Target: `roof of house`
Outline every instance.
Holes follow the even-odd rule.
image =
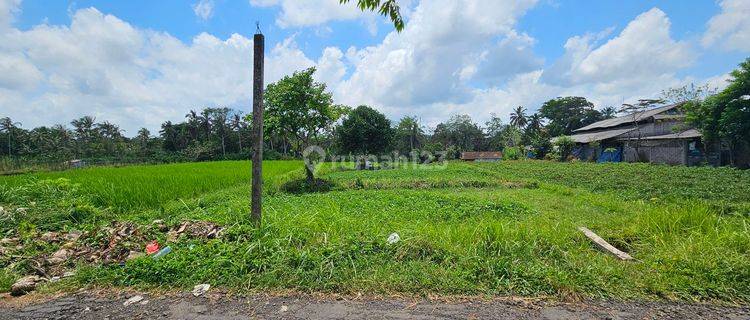
[[[490,159],[501,159],[502,157],[502,152],[462,152],[461,155],[461,159],[464,160]]]
[[[641,140],[656,140],[677,139],[689,139],[698,138],[703,135],[696,129],[688,129],[688,130],[677,133],[656,136],[642,137]],[[630,138],[631,141],[637,138]]]
[[[664,106],[631,114],[610,119],[608,119],[593,123],[584,127],[574,130],[574,132],[589,131],[589,130],[598,129],[610,128],[647,119],[663,112],[673,109],[677,107],[682,104],[673,104]]]
[[[567,136],[577,143],[588,143],[596,141],[600,141],[616,137],[634,130],[636,129],[633,126],[628,128],[607,130],[594,132],[584,133],[573,135]],[[553,144],[560,137],[556,137],[552,139]]]

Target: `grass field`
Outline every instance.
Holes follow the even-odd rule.
[[[94,205],[102,207],[110,207],[121,212],[137,209],[155,208],[179,198],[191,198],[208,192],[243,184],[249,184],[251,167],[248,161],[219,161],[220,162],[184,163],[157,165],[140,165],[120,167],[93,167],[84,169],[52,172],[44,172],[22,175],[0,177],[0,182],[10,187],[23,185],[35,180],[39,180],[65,178],[80,186],[80,191],[91,196]],[[275,161],[271,165],[265,165],[263,169],[269,180],[301,167],[301,161]]]
[[[52,253],[59,247],[37,241],[39,231],[76,229],[93,230],[116,219],[147,226],[156,218],[173,225],[185,220],[208,220],[226,228],[220,239],[182,239],[170,244],[174,251],[160,260],[138,258],[118,267],[78,262],[68,265],[78,269],[76,277],[49,288],[94,284],[147,287],[186,288],[205,282],[239,291],[288,289],[326,292],[392,294],[548,295],[564,298],[669,299],[750,302],[750,172],[723,168],[691,168],[627,164],[558,163],[533,161],[495,163],[450,163],[444,168],[425,167],[376,171],[322,170],[322,177],[330,182],[330,192],[300,193],[284,192],[284,185],[302,175],[300,162],[268,162],[264,169],[268,193],[264,199],[264,221],[261,228],[254,228],[248,217],[248,166],[240,163],[209,163],[162,166],[94,169],[33,176],[1,177],[0,201],[7,209],[26,207],[25,213],[5,216],[1,232],[24,239],[26,256]],[[596,250],[576,228],[586,226],[636,258],[638,262],[622,262]],[[21,262],[0,257],[0,291],[6,290],[14,278],[28,271]],[[385,239],[396,231],[402,240],[389,246]],[[168,241],[163,233],[152,233],[162,243]],[[182,176],[171,180],[176,171]]]

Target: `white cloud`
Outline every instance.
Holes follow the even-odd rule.
[[[349,3],[345,5],[340,4],[338,0],[250,0],[250,4],[254,6],[266,7],[273,6],[281,6],[281,10],[280,14],[277,18],[276,23],[283,28],[317,26],[330,21],[341,20],[351,20],[365,17],[369,13],[364,13],[356,7],[355,3]]]
[[[719,14],[711,18],[708,23],[708,29],[702,39],[702,44],[707,47],[717,45],[726,50],[736,50],[745,52],[750,51],[750,1],[744,0],[724,0],[720,2],[722,10]]]
[[[84,114],[121,124],[130,136],[140,127],[147,127],[154,132],[164,120],[181,120],[190,108],[219,105],[246,109],[250,104],[251,91],[252,40],[236,34],[222,40],[206,33],[199,34],[189,43],[185,43],[167,34],[139,29],[111,15],[106,15],[92,8],[75,11],[70,26],[40,25],[25,31],[10,29],[0,34],[0,113],[11,116],[28,127],[64,123]],[[296,70],[316,64],[301,52],[291,38],[269,49],[266,58],[266,79],[270,82]]]
[[[197,16],[203,20],[208,20],[213,15],[214,9],[214,5],[215,5],[213,0],[201,0],[192,6],[194,12]]]
[[[380,45],[356,50],[349,50],[347,55],[354,68],[352,76],[344,81],[337,92],[337,97],[349,104],[365,103],[387,107],[419,106],[435,103],[461,103],[471,100],[472,90],[465,81],[476,73],[472,68],[478,57],[492,45],[494,39],[518,36],[513,29],[516,19],[533,5],[536,1],[494,1],[490,2],[433,0],[419,3],[402,33],[391,32]],[[505,57],[486,56],[485,64]]]
[[[650,78],[672,73],[691,64],[695,58],[692,50],[687,43],[673,40],[670,35],[670,22],[665,13],[658,9],[654,8],[638,16],[618,35],[597,48],[593,47],[591,42],[595,37],[591,35],[573,37],[566,42],[566,54],[562,60],[566,65],[558,65],[552,70],[563,74],[551,75],[553,79],[567,79],[571,84],[590,83],[598,83],[604,85],[617,83],[622,84],[624,80],[631,79],[639,81],[646,81]]]
[[[558,96],[577,95],[586,97],[599,106],[617,105],[640,98],[655,97],[661,90],[690,82],[720,84],[726,76],[702,80],[676,76],[695,61],[695,48],[670,36],[670,20],[660,9],[652,9],[636,17],[618,34],[612,35],[612,29],[572,37],[567,40],[563,56],[546,68],[543,59],[534,53],[535,39],[517,28],[516,22],[536,1],[514,1],[428,0],[406,9],[409,20],[403,33],[391,32],[377,45],[361,48],[326,47],[317,58],[311,58],[298,47],[294,36],[267,47],[265,79],[268,84],[294,71],[317,66],[316,79],[327,83],[337,102],[352,105],[369,104],[394,119],[407,115],[417,115],[432,126],[456,113],[468,114],[482,124],[493,112],[506,117],[513,107],[521,105],[533,111],[546,100]],[[162,121],[181,121],[189,109],[217,105],[248,109],[251,93],[252,40],[236,33],[225,40],[203,32],[186,43],[168,34],[138,28],[113,16],[89,7],[72,13],[70,26],[41,24],[25,31],[0,24],[0,113],[21,121],[27,127],[64,122],[88,114],[121,124],[130,136],[141,126],[156,132]],[[324,22],[339,19],[369,19],[358,11],[349,13],[314,11],[333,4],[340,10],[351,10],[335,1],[321,1],[317,9],[308,3],[288,0],[251,0],[256,5],[280,5],[279,25],[325,28]],[[0,19],[18,5],[18,1],[0,0]],[[283,13],[293,8],[324,16],[306,17]]]
[[[19,5],[20,7],[21,0],[0,0],[0,30],[8,26],[13,22],[14,16],[18,11]]]

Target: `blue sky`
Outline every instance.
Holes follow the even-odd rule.
[[[256,21],[260,21],[267,40],[267,79],[271,81],[308,66],[318,66],[318,79],[327,83],[338,103],[373,105],[394,120],[405,115],[417,115],[428,127],[462,112],[483,123],[493,112],[505,117],[511,108],[521,104],[533,112],[544,100],[562,95],[583,95],[602,107],[657,95],[661,90],[693,82],[722,86],[727,73],[750,54],[750,0],[641,1],[574,1],[552,0],[495,1],[463,0],[400,0],[408,25],[402,34],[395,33],[389,21],[372,13],[361,13],[352,4],[339,5],[336,0],[238,0],[82,1],[0,0],[0,116],[9,116],[22,122],[27,127],[64,122],[87,113],[122,124],[129,136],[142,126],[156,131],[163,120],[180,120],[189,109],[215,105],[246,108],[250,98],[250,49]],[[31,110],[47,116],[31,116]]]

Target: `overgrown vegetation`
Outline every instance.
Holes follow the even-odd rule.
[[[698,300],[750,301],[750,238],[748,209],[750,178],[747,172],[724,168],[693,168],[624,164],[559,163],[538,161],[512,161],[497,163],[449,163],[444,167],[435,165],[401,169],[367,171],[335,170],[325,164],[317,173],[327,182],[327,193],[285,187],[304,180],[301,163],[270,162],[264,171],[267,175],[264,222],[257,230],[249,219],[248,185],[220,172],[233,170],[245,179],[246,163],[197,163],[174,184],[152,181],[166,192],[181,194],[155,205],[107,196],[109,191],[85,186],[99,175],[111,180],[111,193],[134,198],[153,192],[147,179],[133,183],[126,177],[134,172],[112,168],[65,172],[66,178],[50,175],[2,177],[3,237],[18,237],[24,249],[17,256],[49,256],[63,244],[39,241],[43,231],[100,230],[116,221],[131,221],[146,235],[172,247],[173,252],[159,260],[143,257],[127,261],[123,266],[78,261],[76,277],[63,280],[66,287],[91,284],[148,287],[188,288],[205,282],[239,291],[278,289],[348,293],[473,294],[607,298],[660,298]],[[184,221],[209,221],[225,228],[218,239],[182,237],[167,243],[168,236],[155,230],[152,221],[159,219],[169,227]],[[622,262],[598,251],[575,229],[583,224],[640,261]],[[0,258],[0,292],[21,275],[33,271],[17,258]],[[174,167],[161,165],[137,168],[156,176],[160,171],[174,175]],[[386,238],[397,231],[402,241],[388,245]],[[85,238],[87,245],[94,247],[96,238]],[[187,192],[194,183],[196,190]]]

